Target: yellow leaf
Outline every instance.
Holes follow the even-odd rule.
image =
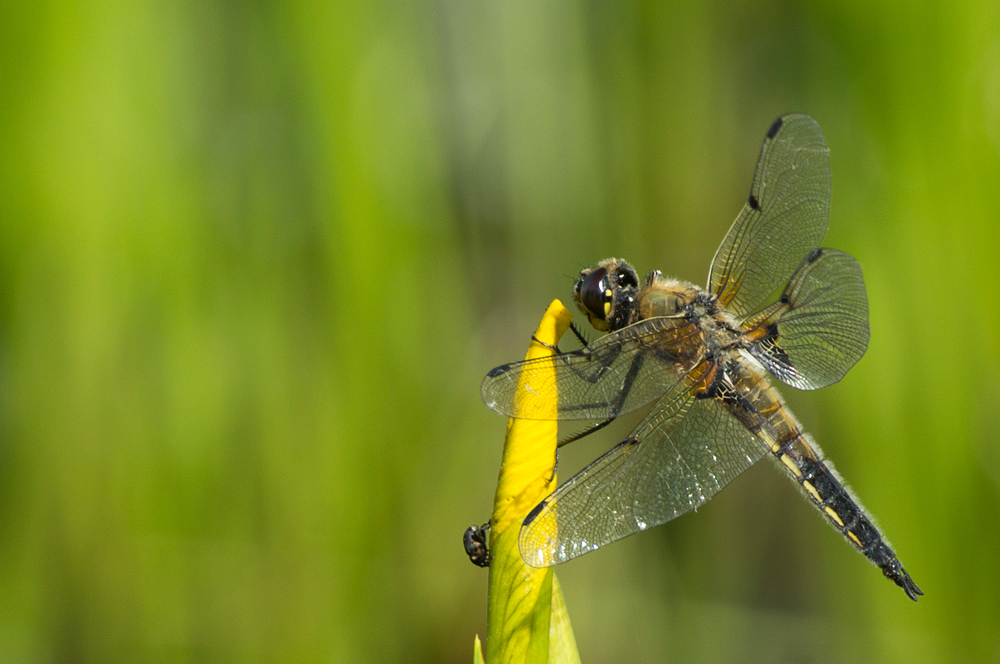
[[[543,663],[550,662],[570,663],[579,661],[572,630],[560,590],[552,569],[536,569],[524,564],[518,548],[518,536],[523,517],[556,487],[555,463],[558,434],[555,418],[557,403],[533,405],[532,409],[551,408],[553,420],[509,419],[501,468],[491,521],[490,542],[491,561],[489,587],[487,639],[487,661],[491,664],[533,662]],[[529,348],[526,360],[551,355],[554,351],[545,345],[554,346],[569,327],[571,315],[556,299],[548,308],[535,334],[535,339]],[[520,379],[522,385],[531,381],[536,374],[526,370]],[[517,399],[539,399],[539,395],[521,391]],[[552,371],[551,367],[542,367],[535,371]]]

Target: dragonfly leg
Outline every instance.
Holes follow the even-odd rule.
[[[546,348],[553,350],[560,355],[562,353],[559,349],[557,345],[553,344],[549,344],[540,340],[534,333],[531,336],[532,341]]]
[[[565,445],[580,439],[605,427],[615,420],[615,416],[600,422],[589,426],[583,430],[565,439],[558,442],[557,447],[561,447]]]
[[[578,339],[582,345],[587,346],[589,345],[589,341],[580,331],[575,324],[576,323],[570,322],[570,329]]]
[[[640,371],[644,359],[641,355],[635,357],[624,380],[618,394],[613,402],[611,403],[610,414],[608,418],[602,421],[592,425],[581,431],[563,440],[558,442],[557,447],[561,447],[565,445],[580,439],[605,427],[615,420],[618,416],[633,386],[633,384]]]
[[[551,483],[555,477],[557,472],[558,462],[558,444],[557,448],[554,453],[555,459],[553,464],[552,473],[547,477],[547,482]]]

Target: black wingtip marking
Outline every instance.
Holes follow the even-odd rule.
[[[538,516],[547,505],[549,501],[546,498],[537,505],[527,514],[522,523],[522,527],[525,527],[531,524]]]
[[[783,118],[779,116],[773,123],[769,129],[767,133],[767,139],[773,139],[781,128],[783,124]]]
[[[748,203],[751,209],[756,210],[760,210],[760,205],[758,200],[756,196],[751,193],[748,200]]]
[[[823,254],[823,248],[817,248],[810,253],[806,258],[805,261],[807,264],[811,264],[820,258]]]

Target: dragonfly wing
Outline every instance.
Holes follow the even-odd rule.
[[[482,385],[482,398],[489,408],[503,415],[526,419],[603,420],[636,410],[654,401],[679,381],[702,356],[702,343],[699,331],[686,320],[674,318],[651,318],[604,336],[580,350],[500,366],[489,372]]]
[[[708,290],[718,295],[720,303],[741,317],[757,311],[769,296],[786,283],[805,256],[820,245],[828,227],[831,187],[828,150],[818,123],[809,116],[797,114],[778,118],[768,132],[762,147],[747,203],[716,252],[710,272]]]
[[[853,257],[843,252],[831,249],[817,249],[806,258],[791,279],[778,302],[759,314],[747,325],[749,337],[760,336],[749,347],[750,353],[775,376],[784,382],[799,389],[818,389],[839,381],[864,353],[869,342],[868,305],[861,267]]]
[[[525,518],[519,537],[519,548],[525,562],[537,568],[556,565],[642,530],[667,522],[702,505],[767,452],[767,446],[733,415],[720,398],[697,398],[688,384],[667,395],[627,439],[605,454],[557,489]]]

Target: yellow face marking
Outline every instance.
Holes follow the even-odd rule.
[[[830,507],[826,507],[825,511],[827,514],[838,526],[843,527],[844,523],[836,512]]]
[[[814,486],[808,481],[803,481],[802,485],[817,502],[821,502],[821,498],[820,495]]]
[[[783,454],[780,459],[796,477],[801,477],[802,473],[793,459],[787,454]]]
[[[848,530],[847,534],[850,538],[859,548],[863,546],[862,545],[859,539],[853,532],[849,531]]]
[[[609,302],[605,302],[604,305],[604,311],[605,317],[606,317],[610,315],[611,307],[611,303]]]

